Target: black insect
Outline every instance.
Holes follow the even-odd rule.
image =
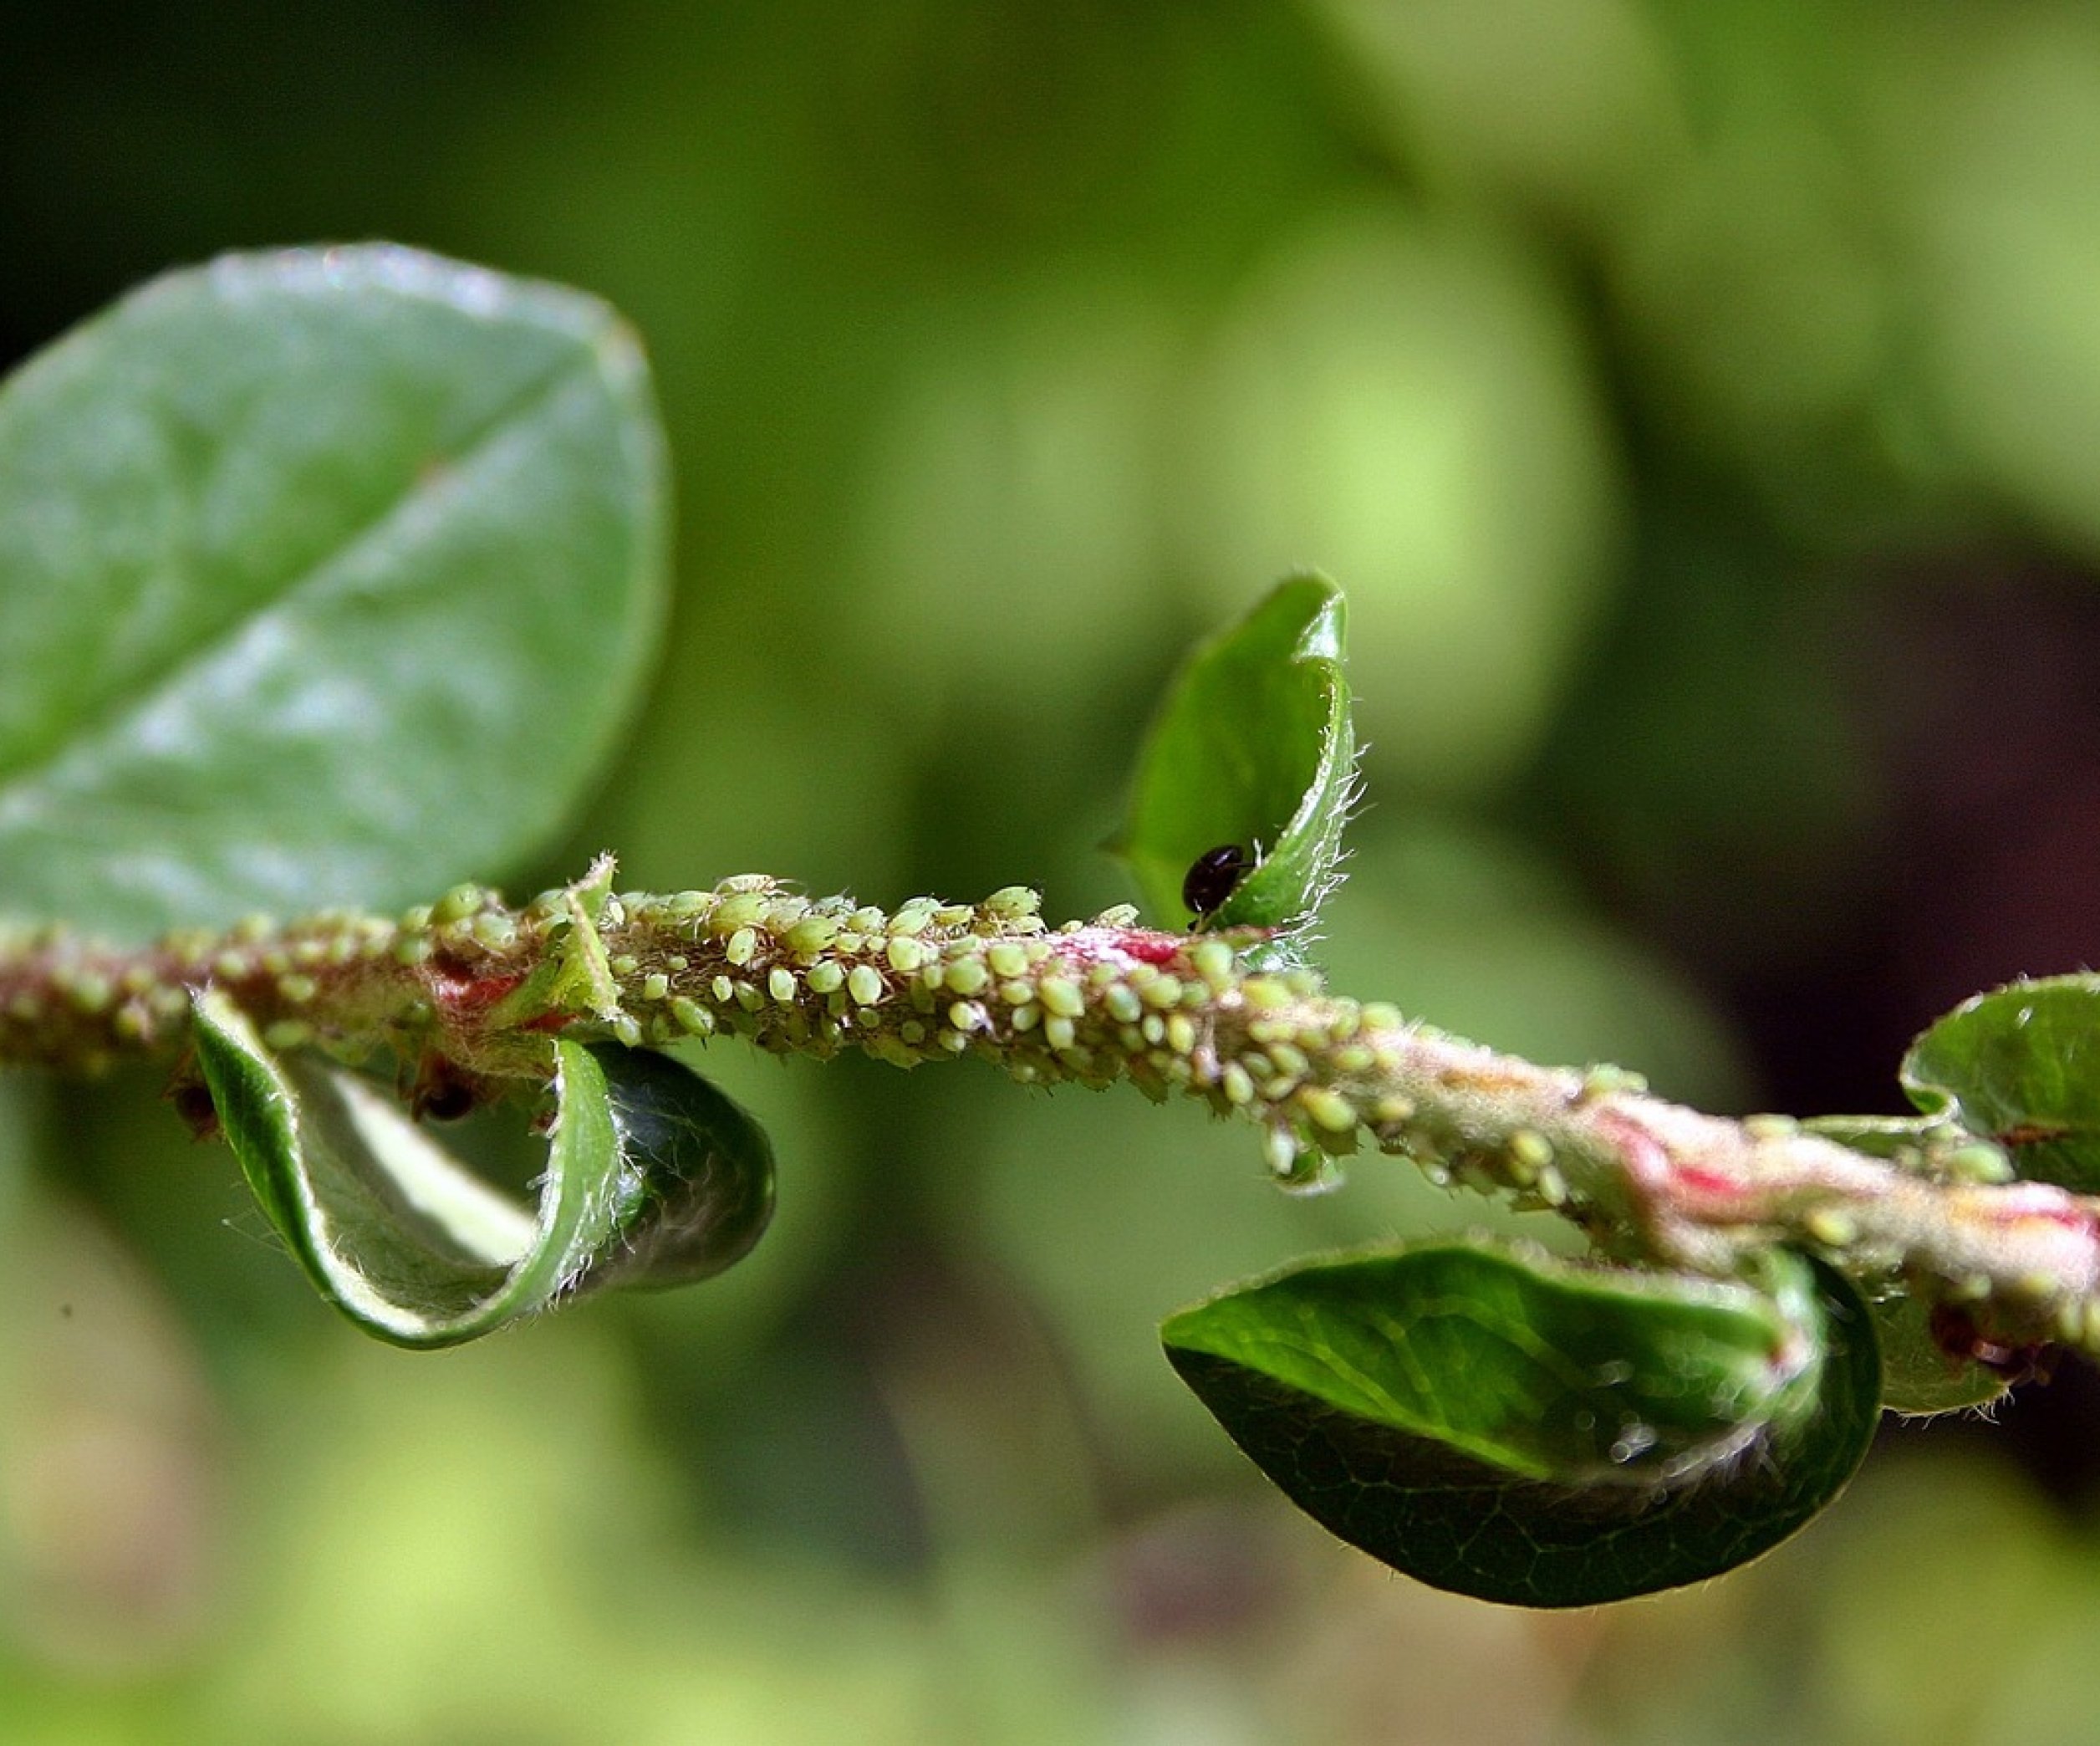
[[[412,1113],[419,1119],[443,1122],[458,1121],[473,1111],[483,1100],[487,1089],[481,1080],[456,1064],[433,1052],[423,1057],[409,1100]]]
[[[222,1130],[212,1094],[191,1065],[175,1080],[165,1094],[196,1140],[202,1141],[217,1138]]]
[[[1185,876],[1181,892],[1185,904],[1199,919],[1207,919],[1221,908],[1256,863],[1256,856],[1246,848],[1236,844],[1226,844],[1205,851],[1194,860]]]

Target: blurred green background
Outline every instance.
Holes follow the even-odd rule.
[[[462,870],[529,891],[615,847],[633,885],[675,886],[761,869],[880,901],[1035,881],[1063,915],[1128,896],[1101,853],[1152,698],[1183,649],[1292,565],[1318,564],[1349,588],[1370,796],[1327,952],[1338,983],[1502,1046],[1552,1059],[1617,1059],[1715,1108],[1885,1109],[1908,1036],[1979,986],[2092,960],[2100,880],[2100,11],[2063,0],[1433,0],[1068,6],[279,3],[17,11],[0,83],[0,355],[20,355],[150,273],[236,246],[383,236],[592,288],[627,312],[654,355],[679,475],[680,593],[661,682],[586,817],[535,866]],[[1848,1500],[1765,1564],[1700,1590],[1590,1615],[1531,1616],[1436,1595],[1343,1551],[1267,1494],[1159,1357],[1154,1322],[1209,1287],[1304,1250],[1475,1216],[1372,1160],[1338,1197],[1291,1202],[1267,1187],[1250,1138],[1128,1095],[1032,1097],[976,1071],[788,1067],[718,1050],[705,1064],[773,1127],[783,1172],[777,1227],[744,1268],[686,1294],[601,1304],[451,1355],[370,1345],[329,1315],[265,1238],[227,1153],[184,1143],[147,1077],[80,1090],[0,1080],[0,1738],[13,1742],[582,1743],[2082,1742],[2100,1701],[2100,1389],[2080,1370],[1979,1426],[1894,1428]]]

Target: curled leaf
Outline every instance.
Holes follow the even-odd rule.
[[[1353,792],[1355,751],[1348,687],[1342,669],[1346,617],[1342,592],[1326,579],[1306,574],[1282,582],[1241,621],[1198,648],[1175,681],[1142,752],[1124,827],[1115,843],[1155,916],[1216,927],[1255,927],[1279,933],[1277,956],[1293,956],[1287,937],[1304,928],[1338,879],[1342,833]]]
[[[1864,1453],[1878,1416],[1879,1361],[1863,1307],[1839,1275],[1800,1256],[1773,1255],[1757,1284],[1598,1272],[1465,1244],[1315,1262],[1211,1299],[1171,1318],[1161,1330],[1170,1361],[1244,1451],[1302,1508],[1342,1538],[1423,1581],[1481,1598],[1542,1607],[1594,1604],[1697,1580],[1751,1560],[1792,1533],[1837,1495]]]
[[[772,1208],[772,1156],[762,1133],[742,1110],[680,1064],[648,1052],[558,1040],[551,1044],[555,1112],[537,1211],[528,1211],[483,1182],[364,1078],[308,1053],[274,1054],[224,995],[208,990],[196,998],[194,1033],[200,1066],[224,1131],[262,1207],[323,1295],[374,1335],[405,1346],[457,1345],[549,1306],[558,1297],[605,1284],[677,1284],[717,1272],[749,1252]]]
[[[697,1282],[722,1272],[752,1251],[771,1220],[775,1200],[773,1159],[764,1131],[738,1105],[680,1063],[655,1051],[599,1045],[593,1051],[606,1071],[620,1161],[614,1184],[615,1216],[622,1235],[620,1245],[594,1264],[584,1284],[664,1288]]]

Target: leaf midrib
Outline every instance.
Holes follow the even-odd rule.
[[[175,688],[182,680],[268,615],[293,610],[302,600],[321,590],[334,574],[433,495],[457,490],[475,469],[513,430],[528,426],[538,408],[551,404],[599,369],[601,334],[579,353],[557,360],[543,375],[527,384],[473,429],[462,444],[449,455],[425,457],[410,473],[407,487],[382,503],[364,523],[298,574],[171,651],[168,656],[141,676],[69,716],[48,738],[9,764],[0,759],[0,808],[32,789],[77,746],[94,739],[110,738]]]

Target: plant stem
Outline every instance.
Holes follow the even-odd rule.
[[[123,1054],[176,1055],[184,1046],[193,993],[213,985],[248,1012],[273,1049],[317,1046],[354,1059],[387,1048],[415,1067],[419,1088],[441,1081],[478,1098],[544,1079],[552,1032],[660,1044],[734,1034],[772,1052],[827,1057],[851,1047],[902,1066],[971,1055],[1027,1083],[1134,1084],[1158,1100],[1180,1092],[1259,1126],[1271,1164],[1287,1185],[1318,1186],[1336,1159],[1369,1146],[1415,1160],[1433,1178],[1571,1217],[1616,1261],[1725,1275],[1774,1243],[1820,1253],[1868,1286],[1960,1305],[1971,1325],[2007,1344],[2059,1340],[2100,1354],[2100,1201],[2011,1177],[2002,1150],[1950,1131],[1885,1159],[1833,1142],[1781,1117],[1715,1118],[1649,1095],[1637,1076],[1611,1069],[1540,1068],[1407,1021],[1394,1008],[1328,993],[1312,972],[1262,973],[1242,960],[1250,938],[1146,930],[1127,909],[1050,929],[1033,892],[1010,887],[971,906],[918,898],[889,913],[842,897],[811,900],[757,876],[674,895],[612,894],[609,860],[582,881],[516,909],[472,886],[394,920],[336,912],[280,927],[258,921],[126,950],[47,929],[0,934],[0,1062],[91,1072]]]

